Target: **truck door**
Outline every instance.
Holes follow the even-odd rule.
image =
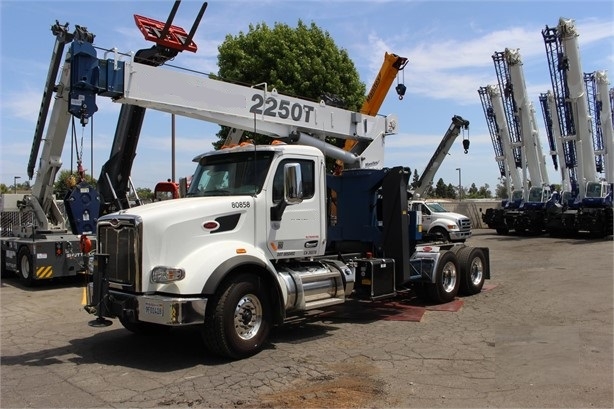
[[[421,203],[414,203],[412,206],[412,210],[416,211],[420,211],[422,215],[422,225],[423,231],[427,232],[429,230],[431,222],[432,222],[432,215],[430,210],[425,204]]]
[[[321,218],[325,216],[325,212],[321,211],[322,200],[320,200],[322,187],[316,184],[316,162],[311,159],[284,159],[278,163],[274,176],[271,193],[267,193],[267,201],[270,208],[276,206],[284,197],[283,172],[285,163],[297,163],[301,166],[303,198],[302,203],[285,206],[281,221],[271,221],[271,211],[267,212],[267,225],[268,233],[267,248],[274,258],[306,257],[318,254],[324,245],[322,222]]]

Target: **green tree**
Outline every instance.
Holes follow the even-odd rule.
[[[77,171],[72,172],[66,169],[67,170],[61,170],[57,176],[53,191],[57,199],[63,200],[68,192],[78,183],[80,179],[79,175]],[[91,176],[86,174],[85,177],[85,181],[89,184],[95,187],[96,185],[96,179],[92,178]]]
[[[473,182],[467,192],[467,197],[470,198],[476,198],[478,193],[478,189],[474,182]]]
[[[434,194],[435,192],[435,197],[441,198],[445,198],[446,196],[447,191],[447,187],[444,182],[442,178],[440,178],[437,183],[435,189]]]
[[[8,193],[9,191],[9,190],[8,186],[3,183],[1,184],[0,185],[0,193]]]
[[[414,169],[411,185],[411,188],[414,189],[417,187],[419,180],[419,175],[416,169]]]
[[[247,33],[240,32],[237,36],[227,35],[224,41],[218,48],[218,77],[225,80],[241,83],[251,86],[267,82],[269,92],[274,87],[279,93],[319,101],[325,96],[334,96],[343,101],[344,108],[358,111],[365,98],[366,86],[360,81],[358,73],[346,50],[339,49],[328,32],[323,31],[313,23],[309,26],[299,20],[296,28],[277,22],[272,29],[265,23],[250,25]],[[215,149],[219,149],[223,144],[229,129],[223,126],[213,144]],[[250,134],[245,135],[254,139],[256,143],[270,143],[270,138],[259,135]]]
[[[503,178],[499,178],[499,182],[496,187],[495,190],[495,196],[498,198],[504,199],[508,199],[508,193],[507,189],[505,185],[505,179]]]
[[[153,191],[149,188],[136,188],[136,192],[138,196],[141,200],[153,200],[154,195]]]
[[[446,192],[446,198],[456,199],[457,197],[457,192],[456,194],[457,187],[450,183],[447,185]]]
[[[478,191],[478,197],[481,198],[491,198],[492,196],[492,194],[490,190],[489,191],[489,186],[488,184],[484,184],[486,185],[480,187]]]

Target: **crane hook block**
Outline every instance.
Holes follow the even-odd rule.
[[[395,88],[396,91],[399,97],[399,100],[403,100],[406,90],[406,86],[403,84],[398,84]]]
[[[469,150],[470,143],[469,139],[463,139],[462,143],[463,145],[465,155],[466,154],[468,153],[468,148]]]

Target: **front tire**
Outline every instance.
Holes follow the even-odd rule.
[[[435,274],[435,283],[429,284],[429,295],[432,301],[436,303],[446,303],[452,301],[458,293],[460,284],[460,272],[458,259],[453,251],[445,251],[439,258]]]
[[[445,230],[446,229],[440,227],[436,227],[431,230],[430,234],[436,237],[437,236],[441,236],[443,241],[447,242],[451,242],[449,232]]]
[[[29,248],[24,246],[25,247],[21,247],[18,253],[18,258],[19,276],[24,285],[28,287],[32,286],[34,282],[32,257]]]
[[[457,254],[461,275],[460,287],[459,292],[464,295],[473,295],[481,292],[485,279],[488,274],[488,265],[483,251],[479,248],[467,247],[463,247]]]
[[[261,351],[267,341],[271,327],[271,313],[270,302],[262,279],[254,275],[242,274],[229,281],[220,289],[219,296],[214,297],[211,308],[208,308],[203,331],[203,340],[210,351],[216,354],[234,359],[242,359],[253,355]]]

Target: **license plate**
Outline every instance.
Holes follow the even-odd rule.
[[[164,315],[164,309],[163,305],[158,303],[146,302],[143,310],[144,314],[154,316],[160,316],[160,317]]]

